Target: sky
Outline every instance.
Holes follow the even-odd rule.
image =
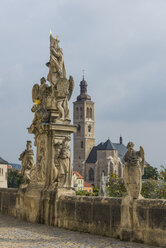
[[[121,133],[125,145],[130,141],[135,142],[135,148],[139,149],[140,145],[144,147],[146,159],[151,165],[159,168],[160,165],[166,165],[166,96],[166,4],[166,0],[62,0],[1,0],[0,17],[0,114],[1,118],[0,125],[0,156],[9,162],[18,163],[19,154],[25,149],[27,139],[33,141],[33,135],[28,133],[27,129],[30,125],[33,118],[31,93],[33,85],[40,82],[41,77],[47,77],[48,69],[44,64],[49,61],[49,33],[51,28],[54,38],[58,34],[63,51],[67,75],[74,76],[75,88],[70,103],[70,112],[72,117],[72,103],[79,94],[79,84],[82,78],[82,70],[85,69],[85,78],[88,84],[88,92],[95,104],[95,132],[96,144],[105,141],[109,138],[113,142],[118,142]]]

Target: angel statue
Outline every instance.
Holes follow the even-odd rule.
[[[57,81],[61,78],[65,78],[66,80],[66,72],[64,63],[63,52],[61,48],[60,49],[59,44],[58,35],[55,40],[52,35],[52,32],[50,32],[50,61],[47,63],[46,64],[49,68],[49,73],[47,77],[47,79],[52,85],[56,85]]]
[[[129,196],[134,199],[142,198],[141,194],[142,184],[142,176],[144,173],[144,167],[145,159],[144,150],[142,146],[140,146],[140,151],[135,151],[134,148],[134,144],[133,142],[129,142],[127,146],[128,151],[126,153],[123,160],[124,166],[123,174],[124,178],[124,181],[128,196]]]

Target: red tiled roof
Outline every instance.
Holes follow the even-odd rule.
[[[85,178],[76,171],[73,171],[73,174],[76,174],[77,178],[79,179],[83,179]]]
[[[90,184],[85,181],[84,182],[84,187],[89,187],[93,188],[94,186]]]

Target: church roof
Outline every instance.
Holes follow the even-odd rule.
[[[8,164],[8,162],[4,160],[4,159],[0,157],[0,164]]]
[[[96,163],[97,161],[97,151],[100,150],[118,150],[118,155],[122,162],[124,156],[127,151],[127,149],[125,145],[123,144],[117,143],[113,143],[108,139],[105,143],[101,143],[98,145],[93,147],[86,161],[86,163]]]
[[[110,140],[109,138],[103,145],[102,144],[98,150],[116,150],[116,149]]]

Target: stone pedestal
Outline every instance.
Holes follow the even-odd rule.
[[[121,211],[121,225],[120,238],[121,240],[132,241],[133,233],[133,205],[134,201],[132,197],[128,196],[122,198]]]

